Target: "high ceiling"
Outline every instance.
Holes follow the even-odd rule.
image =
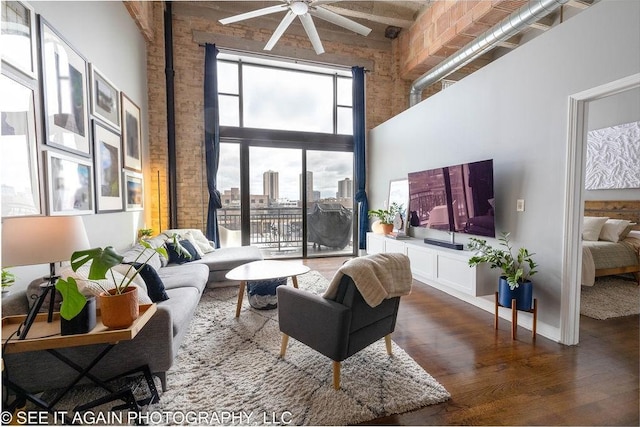
[[[329,1],[321,0],[323,7],[373,29],[366,38],[320,19],[314,19],[321,41],[335,41],[348,44],[380,48],[390,48],[392,40],[400,34],[410,41],[403,47],[409,55],[402,71],[403,78],[412,79],[423,73],[454,53],[463,46],[525,4],[528,0],[482,0],[478,1],[462,0],[415,0],[401,1],[393,0],[359,1],[341,0]],[[194,16],[206,15],[216,20],[280,4],[282,0],[261,1],[239,0],[220,0],[216,1],[182,1],[174,3],[182,12]],[[512,38],[501,43],[500,50],[513,49],[540,33],[588,7],[596,0],[568,0],[567,4],[558,11],[546,17]],[[285,8],[283,11],[249,19],[231,25],[243,25],[259,31],[273,33],[285,15]],[[284,33],[307,37],[301,24],[296,19]],[[473,16],[461,31],[460,19]],[[457,24],[453,17],[457,5],[460,12]],[[320,60],[330,60],[331,53],[326,53]],[[445,23],[440,17],[450,15]],[[492,52],[493,56],[500,56],[500,52]]]

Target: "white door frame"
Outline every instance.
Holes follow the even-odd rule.
[[[565,181],[564,232],[561,303],[560,334],[561,343],[569,345],[576,345],[579,341],[580,302],[581,281],[582,249],[581,239],[584,205],[584,177],[587,127],[588,117],[588,103],[603,98],[632,89],[640,87],[640,73],[638,73],[579,93],[569,96],[568,127],[567,166]]]

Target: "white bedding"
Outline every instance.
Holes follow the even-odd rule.
[[[595,265],[593,256],[588,245],[584,244],[582,246],[582,286],[593,286],[595,282]],[[628,236],[624,239],[622,243],[635,249],[636,255],[640,249],[640,231],[631,231]]]

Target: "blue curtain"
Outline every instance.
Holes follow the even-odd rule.
[[[352,67],[353,85],[353,126],[354,148],[354,169],[355,182],[357,187],[355,196],[355,200],[359,208],[359,249],[366,249],[366,234],[369,228],[368,211],[368,201],[366,191],[366,169],[365,136],[366,132],[365,125],[365,89],[364,74],[365,72],[363,67]]]
[[[207,183],[209,195],[208,209],[206,229],[206,235],[208,239],[214,242],[216,247],[220,247],[220,242],[217,215],[217,209],[222,208],[220,192],[217,189],[217,174],[219,162],[220,144],[219,117],[218,89],[217,76],[217,58],[218,50],[215,45],[210,44],[206,44],[205,49],[204,105],[205,149],[207,176]]]

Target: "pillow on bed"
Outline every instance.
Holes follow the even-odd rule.
[[[599,237],[599,240],[605,241],[609,241],[615,243],[621,240],[621,235],[626,229],[630,225],[630,221],[626,220],[616,219],[608,219],[602,227]]]
[[[583,222],[583,231],[582,236],[584,241],[597,241],[599,238],[602,229],[604,225],[609,218],[607,217],[584,217]]]
[[[625,239],[630,233],[633,229],[634,226],[638,224],[636,223],[631,222],[620,235],[619,240],[621,241]]]

